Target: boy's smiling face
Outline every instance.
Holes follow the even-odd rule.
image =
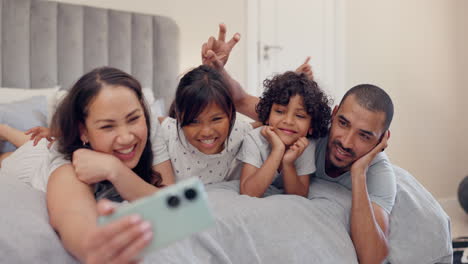
[[[290,98],[288,105],[274,104],[272,105],[267,124],[274,128],[275,133],[279,136],[283,143],[287,146],[294,144],[300,137],[304,137],[308,134],[312,134],[311,121],[312,123],[311,116],[309,115],[304,107],[302,95],[295,95]]]

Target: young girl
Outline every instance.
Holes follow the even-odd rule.
[[[236,157],[240,149],[244,135],[251,131],[254,125],[236,120],[236,110],[228,86],[221,75],[210,67],[202,65],[192,70],[183,76],[178,85],[171,112],[174,117],[159,118],[161,124],[156,124],[154,145],[153,150],[155,154],[154,165],[158,168],[164,162],[170,162],[176,181],[193,176],[199,177],[204,184],[216,183],[230,179],[238,177],[240,167]]]
[[[243,162],[240,184],[240,193],[261,198],[271,184],[281,189],[287,194],[294,194],[307,197],[309,189],[309,175],[315,171],[314,157],[315,153],[315,141],[311,141],[307,138],[315,139],[324,136],[327,132],[331,116],[331,110],[326,96],[314,81],[310,80],[306,75],[292,72],[286,72],[264,82],[265,90],[256,108],[259,119],[265,126],[253,130],[246,136],[238,159]]]

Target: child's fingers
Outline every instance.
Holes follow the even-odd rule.
[[[298,139],[298,141],[303,148],[307,147],[309,143],[308,139],[306,137],[302,137]]]
[[[33,146],[37,146],[37,145],[42,138],[43,137],[37,137],[34,139]]]
[[[296,143],[290,147],[289,150],[293,152],[297,152],[298,148],[297,143]]]
[[[311,58],[310,56],[307,56],[305,62],[304,60],[304,64],[308,64]]]
[[[34,128],[31,128],[24,132],[27,136],[28,135],[32,133],[37,133],[37,127],[32,127]]]

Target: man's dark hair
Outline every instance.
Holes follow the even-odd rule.
[[[347,91],[340,103],[340,107],[347,97],[351,95],[355,95],[355,98],[359,105],[370,111],[375,112],[384,112],[385,116],[384,129],[387,131],[391,123],[393,117],[394,109],[392,101],[390,97],[384,90],[377,86],[369,84],[361,84],[351,88],[351,89]]]

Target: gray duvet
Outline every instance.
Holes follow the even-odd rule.
[[[357,263],[355,251],[349,235],[349,213],[351,206],[351,193],[339,185],[315,179],[311,183],[309,199],[288,195],[275,195],[278,191],[270,188],[268,197],[260,199],[239,195],[236,181],[207,186],[208,197],[216,217],[216,226],[210,229],[155,252],[145,259],[144,263]],[[397,195],[395,205],[390,216],[390,255],[387,261],[391,263],[452,263],[452,254],[449,218],[434,199],[411,175],[401,168],[394,167],[397,177]],[[44,193],[35,190],[13,178],[3,177],[0,172],[0,206],[3,210],[0,219],[0,263],[77,263],[63,248],[57,236],[48,224],[48,219]]]

